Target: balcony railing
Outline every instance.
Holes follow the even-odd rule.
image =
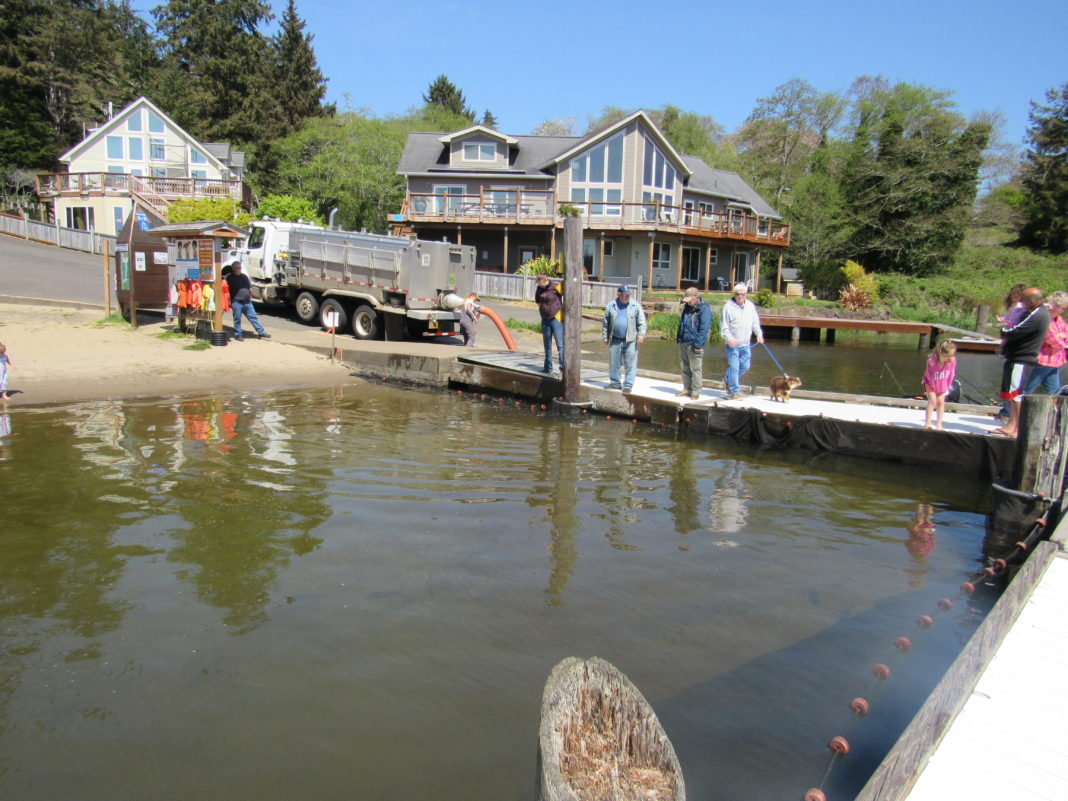
[[[713,212],[687,207],[651,203],[588,201],[557,201],[552,191],[492,190],[479,195],[409,193],[401,216],[414,222],[436,222],[520,224],[558,224],[564,219],[558,212],[559,206],[566,204],[579,209],[587,227],[602,229],[643,230],[651,232],[672,231],[682,234],[763,242],[784,246],[790,243],[790,227],[777,220],[737,209]]]
[[[247,206],[252,195],[242,181],[220,179],[135,176],[130,174],[102,172],[70,173],[39,174],[36,178],[38,196],[43,198],[63,195],[118,194],[140,191],[172,200],[181,197],[230,197]]]

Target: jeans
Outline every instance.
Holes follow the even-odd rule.
[[[245,301],[232,300],[231,302],[235,337],[242,337],[241,319],[242,315],[246,316],[258,334],[262,335],[265,331],[259,321],[251,300]]]
[[[1049,395],[1055,395],[1061,387],[1059,368],[1039,365],[1035,365],[1030,371],[1024,387],[1023,394],[1027,395],[1034,394],[1037,389],[1043,387]]]
[[[609,377],[611,386],[616,386],[620,384],[619,380],[621,360],[625,373],[622,383],[623,390],[629,390],[633,388],[636,374],[637,354],[637,342],[613,337],[610,346]]]
[[[699,395],[702,389],[704,349],[698,352],[692,344],[679,343],[679,353],[680,369],[683,388],[692,396]]]
[[[563,323],[554,317],[547,321],[543,319],[541,323],[545,357],[543,371],[552,372],[552,342],[555,337],[557,349],[558,362],[562,371],[564,362],[563,349]]]
[[[732,394],[740,394],[740,379],[748,372],[751,361],[751,348],[749,344],[733,346],[725,345],[728,364],[725,381],[728,392]]]

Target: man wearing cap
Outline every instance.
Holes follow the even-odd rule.
[[[646,317],[640,304],[632,302],[630,297],[631,291],[629,285],[623,284],[618,287],[616,299],[607,305],[602,324],[602,339],[609,347],[609,387],[627,392],[632,390],[636,376],[637,356],[637,346],[644,342],[646,331]],[[620,376],[621,362],[625,372],[621,383]]]
[[[755,336],[758,343],[764,342],[758,314],[755,305],[747,299],[747,284],[738,282],[734,287],[732,298],[724,304],[720,327],[721,336],[725,343],[728,366],[725,379],[728,400],[741,393],[740,380],[749,369],[751,361],[751,337]]]
[[[704,350],[709,334],[712,315],[710,306],[701,300],[698,290],[693,286],[684,291],[682,311],[676,337],[679,348],[680,369],[683,388],[675,397],[688,397],[696,400],[701,396]]]

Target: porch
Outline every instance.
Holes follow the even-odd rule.
[[[457,194],[407,193],[401,212],[391,219],[395,226],[430,223],[469,225],[473,224],[563,227],[563,217],[559,212],[560,205],[569,205],[579,209],[586,229],[675,233],[679,235],[732,242],[742,242],[777,248],[790,244],[790,226],[776,219],[760,216],[741,208],[729,208],[724,211],[699,210],[688,205],[677,206],[651,202],[574,202],[558,199],[551,190],[485,190],[479,194]]]
[[[98,172],[37,174],[36,179],[37,195],[42,198],[119,196],[137,194],[152,198],[160,198],[170,201],[183,198],[231,197],[245,208],[252,208],[252,190],[241,181],[221,179],[145,176],[122,173]]]

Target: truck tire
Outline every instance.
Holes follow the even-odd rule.
[[[381,328],[381,322],[378,312],[368,304],[361,304],[356,307],[352,317],[352,333],[358,339],[367,340],[376,339]]]
[[[343,305],[337,299],[329,298],[322,302],[319,311],[320,324],[324,330],[329,329],[326,322],[329,312],[337,312],[338,318],[337,331],[344,331],[348,325],[348,315]]]
[[[318,317],[320,306],[318,299],[315,295],[309,292],[301,292],[297,297],[294,303],[294,309],[299,319],[306,324],[314,323]]]

